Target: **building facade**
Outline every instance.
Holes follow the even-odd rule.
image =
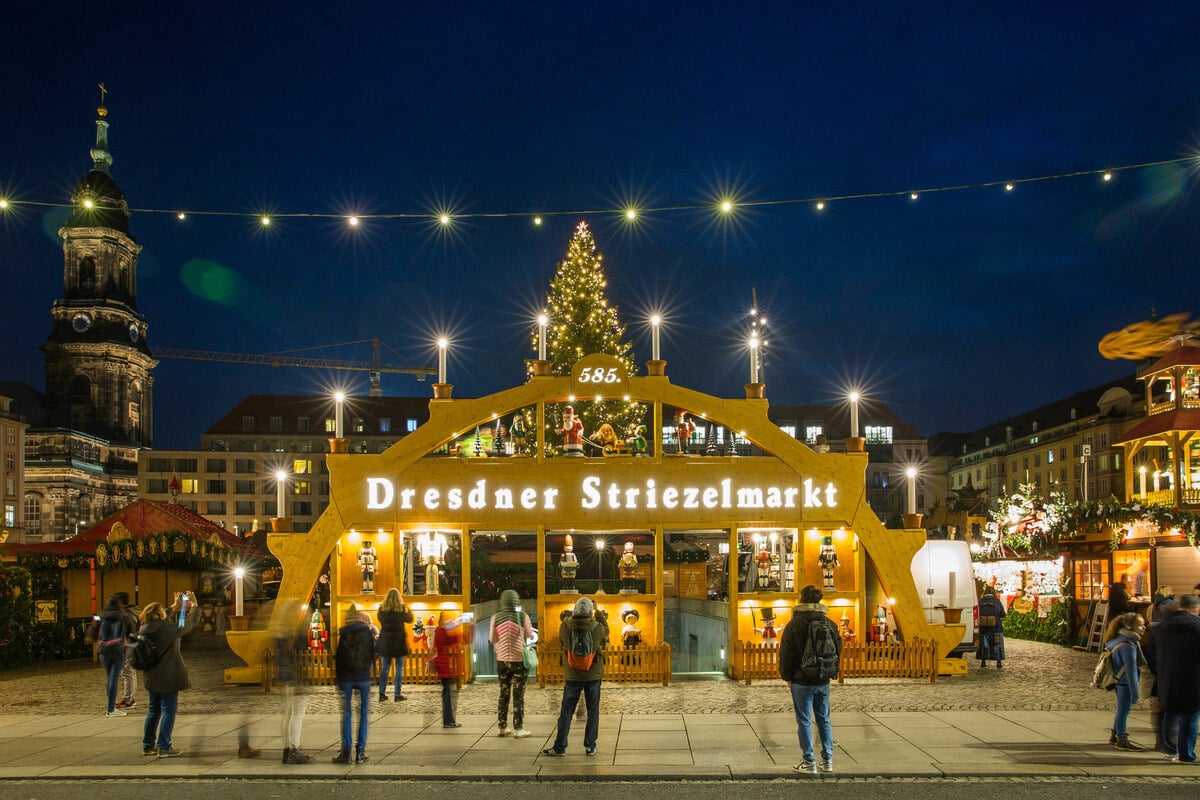
[[[204,433],[198,450],[141,450],[136,484],[140,496],[155,500],[172,500],[238,534],[268,527],[271,517],[289,517],[294,531],[307,531],[329,504],[330,487],[326,458],[336,427],[337,408],[332,398],[288,395],[254,395],[245,398]],[[429,420],[429,399],[407,397],[347,397],[343,410],[344,433],[351,453],[381,453]],[[276,473],[285,472],[285,510],[279,513]]]
[[[21,415],[14,412],[11,398],[0,395],[0,461],[3,465],[3,480],[0,510],[4,516],[0,520],[0,543],[10,540],[23,542],[24,518],[23,498],[25,494],[24,461],[23,454],[25,431],[28,426]]]

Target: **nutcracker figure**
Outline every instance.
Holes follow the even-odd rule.
[[[824,536],[818,554],[818,563],[822,571],[823,579],[823,590],[828,591],[834,590],[834,569],[840,565],[832,536]]]
[[[361,569],[363,593],[370,594],[374,593],[373,580],[377,563],[377,554],[371,540],[364,540],[358,554],[358,565]]]
[[[427,531],[426,533],[417,537],[416,544],[418,551],[425,566],[426,594],[440,594],[440,566],[445,564],[444,557],[449,545],[444,535],[439,532]]]
[[[328,634],[326,630],[321,612],[317,609],[312,615],[309,627],[309,632],[308,636],[310,649],[314,652],[322,652],[326,650]]]
[[[636,581],[638,564],[638,559],[634,551],[634,543],[628,540],[624,545],[623,552],[618,562],[618,567],[621,580],[620,593],[629,594],[637,593]]]
[[[565,537],[564,549],[559,562],[560,575],[562,580],[559,593],[574,594],[579,593],[574,584],[579,561],[573,551],[573,541],[571,535]]]
[[[635,434],[633,438],[628,440],[627,444],[633,452],[634,456],[643,457],[648,455],[648,443],[646,437],[646,425],[638,425],[635,430]]]
[[[582,442],[584,427],[583,423],[575,413],[572,405],[563,406],[562,424],[558,430],[563,436],[563,445],[564,455],[568,456],[583,457],[583,452]]]
[[[771,589],[771,577],[772,557],[767,547],[765,539],[759,545],[760,549],[757,555],[757,569],[756,576],[757,590],[764,591]]]
[[[513,446],[513,455],[520,455],[524,454],[526,441],[526,432],[525,432],[523,415],[519,413],[513,415],[511,426],[509,428],[509,436]]]
[[[690,437],[695,427],[688,417],[686,411],[681,409],[675,414],[675,422],[677,437],[678,452],[682,454],[686,453]]]

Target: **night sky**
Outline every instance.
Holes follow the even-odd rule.
[[[0,216],[4,378],[44,387],[41,345],[50,331],[50,305],[62,295],[61,208],[20,206],[20,200],[66,204],[74,183],[90,169],[100,82],[107,86],[113,175],[135,211],[129,227],[140,244],[139,310],[150,321],[149,345],[254,353],[298,350],[378,337],[391,348],[384,360],[434,365],[436,335],[451,336],[449,376],[457,397],[490,393],[523,382],[532,321],[576,223],[585,219],[593,229],[639,362],[650,357],[647,316],[664,311],[663,353],[672,381],[721,396],[740,397],[748,375],[745,336],[753,287],[769,324],[768,398],[775,404],[836,403],[852,381],[927,434],[973,429],[1133,371],[1132,363],[1104,361],[1096,343],[1107,332],[1158,313],[1197,312],[1200,264],[1196,162],[1039,182],[907,195],[907,191],[1023,179],[1190,157],[1200,149],[1200,3],[877,3],[858,13],[794,4],[680,3],[168,4],[16,2],[6,5],[0,35],[0,192],[18,204]],[[156,371],[155,446],[186,447],[247,393],[324,393],[340,378],[330,373],[163,359]],[[383,380],[386,394],[429,396],[429,384],[396,375]],[[339,214],[414,214],[350,228]],[[724,218],[712,208],[726,194],[736,202],[807,201],[740,207]],[[332,357],[365,359],[367,347],[309,350]],[[702,207],[644,212],[633,226],[618,211],[631,203],[641,208]],[[258,213],[326,214],[333,217],[279,217],[264,231]],[[466,216],[443,228],[431,219],[441,209]],[[817,198],[895,192],[899,195],[814,203]],[[350,373],[352,391],[366,394],[366,374]]]

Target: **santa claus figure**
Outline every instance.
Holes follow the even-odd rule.
[[[584,428],[583,422],[576,415],[572,405],[567,405],[563,407],[562,424],[559,431],[563,436],[563,445],[564,455],[582,457],[584,452],[582,443]]]
[[[764,540],[757,555],[757,587],[759,591],[765,591],[771,589],[771,576],[772,556],[766,545]]]
[[[678,452],[682,454],[687,452],[687,446],[695,426],[689,419],[685,410],[680,410],[676,412],[675,421],[677,436]]]
[[[565,538],[564,551],[559,561],[560,574],[562,579],[559,593],[575,594],[579,592],[575,586],[575,579],[579,561],[573,551],[573,540],[569,534]]]
[[[834,571],[836,567],[840,566],[832,536],[824,536],[818,554],[818,563],[822,571],[823,579],[823,590],[828,591],[834,590]]]

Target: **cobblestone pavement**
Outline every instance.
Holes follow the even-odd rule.
[[[972,658],[967,676],[943,677],[932,683],[916,679],[851,679],[832,688],[832,707],[839,711],[1074,711],[1112,709],[1112,697],[1087,686],[1097,655],[1059,646],[1011,639],[1006,642],[1008,656],[1003,669],[980,669]],[[778,681],[757,682],[750,686],[729,680],[677,680],[667,687],[655,684],[603,684],[602,710],[612,713],[791,713],[790,696]],[[46,664],[0,674],[0,711],[9,714],[80,713],[91,703],[102,710],[104,699],[104,676],[99,664],[80,661]],[[185,657],[193,686],[180,697],[180,713],[272,712],[278,708],[278,697],[264,692],[259,687],[223,685],[223,668],[240,663],[220,641],[209,638],[185,644]],[[372,703],[372,717],[405,712],[438,713],[440,708],[440,688],[430,684],[405,686],[407,702]],[[462,688],[458,711],[467,714],[494,714],[497,692],[495,684],[485,680]],[[525,699],[528,714],[556,714],[562,689],[552,684],[541,690],[531,682]],[[337,713],[338,699],[332,686],[311,689],[309,713]],[[139,701],[144,704],[145,690],[139,686]]]

